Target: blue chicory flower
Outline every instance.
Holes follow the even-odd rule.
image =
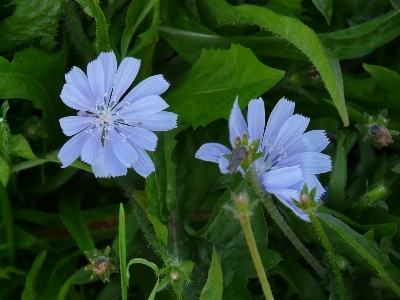
[[[130,167],[145,178],[155,169],[154,164],[145,150],[154,151],[156,147],[157,137],[152,131],[165,131],[176,127],[177,115],[171,112],[162,111],[169,106],[159,95],[166,91],[170,84],[160,75],[155,75],[142,81],[123,97],[137,75],[140,65],[140,60],[129,57],[124,58],[117,70],[117,62],[114,52],[100,54],[98,58],[88,64],[87,77],[81,69],[74,67],[65,75],[66,83],[63,87],[60,97],[66,105],[78,111],[77,116],[61,117],[60,124],[65,135],[74,136],[63,145],[58,156],[64,167],[68,166],[80,156],[83,161],[91,165],[96,177],[113,177],[125,175]]]
[[[263,156],[254,162],[254,167],[265,190],[274,195],[285,205],[303,220],[309,221],[307,214],[294,204],[292,199],[298,199],[303,186],[307,184],[310,190],[315,187],[317,188],[315,199],[319,199],[325,191],[315,175],[331,171],[331,158],[327,155],[320,153],[329,143],[324,130],[315,130],[304,133],[309,123],[309,118],[297,114],[293,115],[295,103],[283,98],[277,103],[272,112],[265,128],[265,111],[263,99],[251,100],[248,106],[247,124],[240,110],[237,98],[234,104],[229,120],[229,136],[231,145],[235,148],[235,141],[238,137],[242,139],[244,133],[249,137],[249,145],[255,139],[260,139],[260,147],[258,152],[264,152]],[[233,153],[226,146],[216,143],[208,143],[201,146],[194,156],[200,159],[218,163],[222,173],[228,173],[227,169],[229,162],[223,155]]]

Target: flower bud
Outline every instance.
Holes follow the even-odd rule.
[[[169,274],[169,275],[171,279],[171,280],[175,281],[179,279],[180,278],[179,271],[175,270],[171,270]]]
[[[308,194],[301,194],[300,197],[300,205],[303,209],[307,209],[311,207],[312,206],[312,202]]]

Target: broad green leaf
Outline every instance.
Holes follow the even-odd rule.
[[[152,224],[157,238],[162,245],[166,248],[167,248],[168,238],[168,230],[166,226],[162,223],[155,217],[149,213],[147,213],[147,215],[149,219]]]
[[[37,255],[33,262],[30,270],[26,278],[25,288],[22,292],[21,299],[24,300],[35,300],[39,299],[39,295],[37,293],[35,286],[36,281],[38,277],[39,272],[43,264],[46,257],[47,253],[46,251],[43,251]]]
[[[59,96],[64,79],[63,80],[66,63],[66,53],[65,49],[55,53],[50,54],[46,54],[42,51],[34,48],[29,48],[14,54],[14,58],[11,63],[0,56],[0,99],[12,99],[18,98],[32,101],[33,107],[39,109],[43,110],[42,120],[45,130],[50,137],[49,142],[55,147],[59,147],[58,140],[61,135],[61,129],[59,125],[58,118],[65,109],[65,105],[62,102]]]
[[[172,89],[168,93],[165,98],[170,105],[171,110],[178,114],[178,123],[186,122],[190,124],[195,128],[201,125],[204,126],[213,121],[220,118],[227,119],[237,95],[242,107],[252,99],[257,97],[266,91],[278,82],[283,76],[283,71],[271,68],[260,63],[251,51],[239,45],[232,44],[230,50],[204,50],[200,58],[193,66],[189,73]]]
[[[84,251],[90,251],[95,249],[95,245],[88,229],[82,215],[80,207],[81,202],[80,195],[71,191],[67,194],[63,193],[58,193],[60,215],[63,222],[66,226],[71,235],[75,241],[81,252],[86,255]]]
[[[12,15],[4,20],[0,25],[0,40],[2,41],[0,45],[0,52],[7,50],[19,45],[34,40],[32,39],[40,38],[42,47],[48,51],[52,49],[57,28],[61,14],[64,2],[63,0],[49,0],[45,1],[31,0],[19,0],[11,2],[15,6],[15,10]]]
[[[365,237],[361,235],[336,218],[325,214],[316,214],[324,226],[333,230],[336,234],[335,239],[340,239],[348,245],[350,251],[355,252],[352,254],[359,256],[370,264],[390,288],[398,295],[400,295],[400,272],[386,257],[384,252]]]
[[[282,260],[277,265],[273,267],[273,270],[277,272],[281,277],[285,279],[288,284],[294,289],[303,300],[314,299],[326,299],[326,297],[316,281],[306,269],[295,261],[291,256],[285,253],[279,252],[282,256]]]
[[[387,106],[389,113],[390,118],[390,111],[394,109],[400,112],[400,102],[399,104],[400,92],[398,88],[397,88],[400,84],[400,75],[396,72],[381,66],[376,66],[367,64],[363,64],[364,69],[369,73],[370,73],[372,77],[383,90],[383,94],[385,97],[385,104]]]
[[[328,48],[340,59],[350,59],[364,56],[377,48],[385,44],[396,37],[400,34],[400,27],[398,25],[400,21],[400,8],[399,8],[392,11],[367,22],[347,29],[324,33],[318,35],[323,44]]]
[[[213,248],[213,252],[211,265],[209,269],[207,281],[201,292],[200,297],[201,300],[222,300],[223,284],[223,275],[221,265],[215,248]]]
[[[330,24],[332,17],[332,0],[312,0],[313,3],[322,14],[325,18],[328,25]]]
[[[7,186],[9,178],[10,172],[10,167],[6,160],[0,155],[0,182],[4,185],[2,186]]]
[[[136,32],[139,26],[147,15],[148,15],[150,11],[154,6],[154,10],[159,10],[159,0],[144,0],[142,1],[132,1],[128,8],[125,20],[126,24],[122,37],[121,44],[121,55],[124,59],[128,51],[128,48],[132,38]],[[158,17],[157,22],[158,24]]]
[[[11,155],[25,158],[30,160],[34,160],[37,159],[37,158],[32,151],[32,150],[28,142],[22,134],[17,134],[19,135],[13,135],[10,137],[10,141]]]
[[[343,130],[339,132],[339,136],[337,141],[335,157],[334,157],[332,170],[329,183],[329,191],[327,203],[328,206],[334,209],[338,209],[342,208],[345,204],[346,197],[345,192],[347,180],[347,132]]]
[[[119,258],[121,278],[121,288],[122,298],[123,300],[127,300],[127,293],[128,279],[126,259],[126,242],[125,219],[125,212],[122,203],[120,203],[119,220],[118,240],[119,250]]]
[[[302,51],[308,57],[318,70],[345,126],[349,126],[349,121],[345,103],[341,70],[337,58],[322,44],[314,31],[303,23],[296,19],[278,14],[266,8],[250,5],[231,6],[222,0],[202,0],[198,4],[209,12],[211,21],[215,27],[238,21],[256,25],[282,37]]]
[[[108,31],[108,27],[107,22],[99,4],[99,0],[76,0],[82,7],[87,14],[95,19],[96,23],[96,33],[98,49],[98,52],[107,52],[111,50],[109,40]]]

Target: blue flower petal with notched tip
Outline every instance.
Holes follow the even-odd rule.
[[[275,106],[265,127],[265,111],[263,99],[251,100],[248,107],[247,125],[240,110],[237,98],[234,104],[229,120],[230,142],[234,148],[236,138],[242,139],[244,133],[249,137],[249,143],[258,138],[261,142],[259,152],[263,152],[263,156],[254,162],[254,167],[265,190],[274,195],[286,206],[292,210],[295,214],[305,221],[309,221],[308,216],[293,203],[292,199],[299,199],[302,188],[306,183],[310,191],[313,187],[317,187],[316,199],[318,199],[326,192],[315,175],[331,171],[331,160],[329,156],[320,153],[329,143],[324,131],[316,130],[304,133],[310,120],[300,115],[294,114],[295,103],[282,98]],[[222,155],[232,153],[227,147],[216,143],[211,143],[202,145],[194,157],[207,161],[218,163],[222,173],[227,173],[228,160]],[[239,172],[245,173],[239,168]]]
[[[177,115],[163,110],[169,106],[159,95],[166,91],[169,85],[162,75],[155,75],[144,80],[127,93],[140,68],[140,60],[130,57],[124,58],[118,68],[114,52],[100,54],[98,58],[88,64],[87,75],[77,67],[73,67],[69,73],[65,75],[66,82],[60,95],[63,102],[68,106],[79,111],[77,116],[64,117],[60,119],[61,128],[66,135],[72,137],[61,149],[58,156],[64,167],[69,166],[80,156],[83,161],[91,165],[96,177],[113,177],[126,175],[128,168],[132,168],[144,178],[154,171],[154,165],[145,150],[154,151],[156,147],[157,137],[152,131],[166,131],[176,127]]]

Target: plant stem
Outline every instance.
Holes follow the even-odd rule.
[[[264,294],[267,300],[273,300],[274,298],[272,294],[268,280],[265,273],[256,243],[251,226],[250,221],[249,213],[244,216],[239,216],[240,223],[241,223],[246,240],[247,244],[249,248],[252,259],[258,275]]]
[[[0,206],[2,211],[3,219],[2,223],[0,225],[0,230],[4,225],[6,228],[6,236],[8,240],[7,244],[9,259],[8,264],[14,265],[15,261],[15,245],[14,226],[12,212],[10,203],[6,189],[0,181]]]
[[[341,272],[331,245],[328,238],[323,229],[317,217],[313,211],[309,210],[310,211],[306,211],[316,232],[321,240],[325,249],[327,252],[328,258],[331,265],[334,271],[334,274],[339,287],[339,296],[341,300],[345,300],[345,289],[343,280]]]
[[[264,189],[261,184],[255,171],[252,165],[246,172],[247,177],[251,184],[255,189],[258,196],[262,201],[263,204],[271,216],[272,218],[295,247],[306,260],[318,274],[322,279],[326,281],[328,280],[326,271],[311,254],[304,245],[298,238],[283,218],[276,208],[270,196]]]

